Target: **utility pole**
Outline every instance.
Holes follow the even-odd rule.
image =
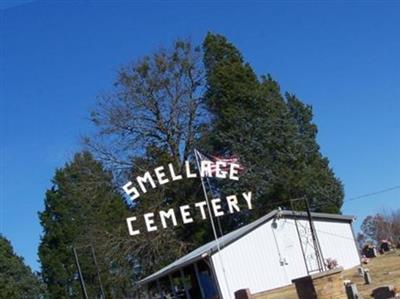
[[[95,252],[93,245],[90,245],[91,249],[92,256],[95,264],[97,274],[100,287],[101,295],[102,296],[101,299],[105,299],[105,295],[101,279],[96,257]]]
[[[228,293],[229,299],[232,297],[228,281],[226,276],[225,269],[222,256],[221,251],[218,235],[217,234],[213,216],[211,210],[210,203],[208,198],[207,191],[205,185],[204,180],[200,172],[201,167],[200,162],[201,157],[199,156],[201,155],[197,149],[194,149],[195,160],[197,165],[198,170],[204,195],[207,206],[208,213],[209,215],[213,233],[215,240],[217,248],[219,258],[221,266],[223,273],[225,284],[228,291]]]
[[[77,250],[78,249],[86,248],[90,247],[91,251],[91,255],[93,259],[100,288],[101,295],[100,299],[105,299],[105,294],[100,275],[100,273],[96,257],[94,248],[92,244],[88,245],[87,245],[77,248],[78,247],[73,247],[74,256],[75,256],[76,265],[78,270],[78,274],[82,291],[84,299],[88,299],[89,298],[87,292],[86,287],[82,273],[78,257]]]
[[[82,274],[78,258],[77,252],[75,247],[73,247],[73,250],[76,264],[78,272],[79,279],[82,291],[83,297],[83,299],[88,299],[88,295],[86,289],[84,280]]]

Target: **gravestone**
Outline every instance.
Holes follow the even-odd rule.
[[[369,269],[364,269],[364,278],[365,284],[371,284],[372,280],[371,276],[369,272]]]
[[[251,299],[252,297],[251,293],[250,293],[249,289],[241,289],[234,292],[235,299]]]
[[[361,297],[356,286],[357,285],[353,283],[349,283],[347,284],[346,285],[346,292],[348,299],[361,299]]]
[[[361,266],[356,269],[358,269],[358,273],[362,278],[364,275],[364,268]]]
[[[374,299],[390,299],[395,298],[396,294],[395,293],[394,287],[391,285],[387,285],[389,286],[385,286],[374,289],[372,295]]]

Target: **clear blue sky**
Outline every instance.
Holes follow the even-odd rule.
[[[89,109],[93,107],[96,95],[102,91],[110,89],[118,67],[129,61],[170,42],[173,38],[189,36],[198,43],[209,30],[226,35],[243,53],[259,74],[270,73],[280,82],[283,90],[296,93],[302,100],[313,106],[319,131],[318,139],[323,153],[329,157],[332,166],[345,185],[346,198],[400,185],[400,5],[393,2],[300,2],[221,2],[209,1],[188,3],[184,1],[159,2],[109,1],[95,2],[26,1],[0,2],[1,14],[1,115],[1,181],[0,232],[12,241],[17,253],[24,257],[29,265],[38,271],[37,250],[41,232],[37,211],[42,210],[45,190],[50,187],[55,168],[63,165],[79,147],[79,137],[93,130],[87,118]],[[383,208],[400,208],[400,189],[345,203],[343,213],[359,216],[357,227],[362,218]]]

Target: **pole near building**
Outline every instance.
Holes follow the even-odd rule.
[[[315,228],[310,209],[308,200],[306,199],[305,198],[306,208],[307,214],[311,232],[311,234],[314,246],[316,256],[319,270],[321,272],[326,270],[325,264],[322,252],[320,245]]]
[[[100,274],[100,273],[96,257],[95,252],[93,245],[90,245],[91,249],[92,256],[93,258],[96,269],[97,274],[100,287],[101,295],[102,295],[101,299],[105,299],[105,295],[101,279]]]
[[[213,233],[217,248],[219,259],[221,266],[225,283],[228,293],[229,299],[233,298],[232,297],[228,281],[226,276],[225,269],[222,256],[221,251],[219,240],[216,230],[216,227],[214,222],[214,218],[212,214],[207,192],[205,185],[204,180],[200,172],[201,167],[200,162],[200,155],[201,155],[197,149],[194,149],[195,160],[197,165],[204,195],[211,224]]]
[[[309,274],[316,271],[321,272],[326,270],[326,265],[325,265],[321,249],[316,232],[309,204],[308,199],[304,197],[298,198],[290,200],[293,213],[295,218],[294,219],[298,235],[307,272]],[[307,231],[303,232],[299,231],[297,218],[298,218],[297,210],[294,203],[300,201],[304,201],[305,205],[306,213],[306,217],[308,221],[310,230],[312,245],[309,241],[309,236],[307,235]],[[306,248],[304,248],[303,242],[304,236],[306,239],[306,243],[312,246],[315,256],[317,264],[318,269],[310,269],[309,265],[308,265]]]
[[[84,280],[82,274],[78,258],[77,252],[75,247],[73,247],[73,250],[76,264],[78,272],[79,279],[82,291],[83,297],[83,299],[88,299],[88,295],[86,289]]]

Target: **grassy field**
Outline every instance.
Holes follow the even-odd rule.
[[[400,289],[400,250],[393,251],[375,258],[371,259],[369,264],[364,266],[370,270],[372,281],[370,285],[364,285],[364,279],[357,274],[357,268],[344,271],[344,279],[350,280],[357,285],[359,291],[365,299],[369,298],[373,298],[371,295],[373,289],[385,285],[392,285]],[[298,299],[294,285],[287,287],[275,290],[261,296],[256,296],[257,299]]]

